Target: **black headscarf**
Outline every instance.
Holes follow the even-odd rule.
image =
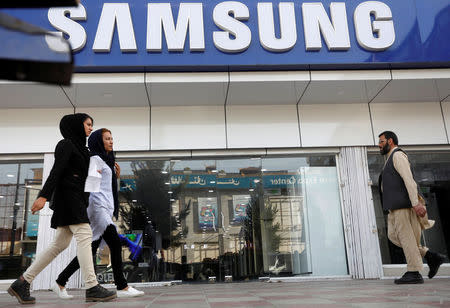
[[[115,156],[112,150],[109,154],[106,152],[103,140],[103,128],[95,131],[91,134],[88,140],[88,144],[91,156],[97,155],[104,160],[107,165],[111,168],[112,172],[112,188],[114,203],[114,214],[113,212],[114,217],[118,218],[118,192],[117,179],[115,171]]]
[[[86,146],[86,135],[84,125],[84,121],[89,118],[93,121],[93,120],[88,114],[82,113],[77,113],[71,114],[66,115],[61,119],[60,124],[60,131],[63,137],[72,141],[74,144],[81,152],[87,161],[89,161],[89,152]]]

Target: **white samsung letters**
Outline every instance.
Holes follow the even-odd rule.
[[[297,28],[301,21],[304,32],[304,43],[306,51],[322,50],[322,37],[329,51],[351,49],[346,2],[331,2],[328,12],[321,2],[305,2],[301,4],[301,16],[296,15],[294,2],[279,2],[278,7],[278,24],[275,25],[274,4],[270,2],[258,2],[256,8],[257,16],[250,16],[249,9],[245,3],[234,1],[224,1],[215,6],[211,17],[218,30],[205,34],[204,21],[203,3],[180,3],[176,23],[173,14],[173,9],[170,3],[147,3],[146,38],[146,51],[151,52],[162,52],[163,46],[162,41],[164,36],[169,51],[181,51],[185,49],[187,33],[189,33],[188,47],[190,51],[205,52],[205,35],[211,35],[216,49],[226,53],[244,52],[252,43],[252,35],[258,35],[261,47],[268,51],[280,53],[290,51],[298,42]],[[359,4],[353,13],[353,19],[356,38],[360,47],[369,51],[384,51],[395,43],[394,21],[389,6],[379,1],[366,1]],[[136,52],[145,46],[137,46],[132,17],[128,3],[104,3],[98,24],[92,49],[96,53],[110,53],[113,35],[116,30],[121,52]],[[81,4],[77,7],[51,8],[48,12],[48,18],[52,26],[67,35],[74,51],[85,48],[87,33],[77,20],[87,20],[86,8]],[[253,34],[246,22],[254,17],[258,22],[258,32]],[[278,38],[275,29],[280,29]]]

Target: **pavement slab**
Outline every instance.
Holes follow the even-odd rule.
[[[138,289],[145,291],[145,296],[125,299],[121,298],[105,303],[86,303],[84,297],[84,289],[73,289],[67,291],[74,296],[73,300],[60,300],[52,291],[38,291],[32,292],[32,296],[36,297],[36,304],[27,306],[35,308],[148,308],[160,307],[179,308],[265,307],[318,308],[322,307],[335,308],[347,307],[376,308],[401,308],[450,307],[450,278],[445,278],[426,280],[424,285],[395,285],[392,280],[335,280],[272,283],[256,281],[244,282],[205,284],[184,284],[169,286],[134,286]],[[15,298],[2,291],[0,295],[0,308],[15,308],[24,306],[19,304]]]

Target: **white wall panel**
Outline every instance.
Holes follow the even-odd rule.
[[[393,103],[397,102],[406,103],[415,102],[419,103],[424,102],[435,102],[443,100],[450,92],[450,69],[404,69],[400,70],[392,70],[392,80],[375,98],[372,102],[375,103]]]
[[[151,150],[180,149],[205,149],[226,148],[225,133],[225,118],[223,106],[170,106],[166,107],[152,107],[151,112]]]
[[[306,87],[310,79],[309,72],[305,71],[297,71],[293,72],[285,71],[282,72],[273,71],[269,72],[230,72],[230,82],[227,100],[227,105],[269,105],[296,104]]]
[[[375,70],[369,71],[365,70],[361,71],[346,70],[344,71],[311,71],[311,82],[300,101],[301,104],[350,104],[367,103],[390,81],[390,72],[387,70]]]
[[[228,73],[224,72],[190,73],[178,73],[146,73],[146,84],[148,91],[151,106],[202,106],[223,105],[226,101],[228,82]]]
[[[61,87],[57,85],[51,85],[33,82],[21,82],[0,80],[0,91],[1,95],[0,100],[0,108],[31,108],[35,109],[40,108],[71,108],[72,106],[69,100],[64,93]]]
[[[299,105],[300,127],[302,146],[307,147],[320,146],[341,146],[364,145],[372,145],[373,141],[370,120],[368,104],[317,104],[315,105]]]
[[[271,105],[261,106],[236,106],[226,106],[227,118],[227,126],[228,148],[235,148],[273,147],[296,147],[300,146],[297,111],[295,105],[281,105],[275,106]]]
[[[136,107],[134,108],[77,108],[76,112],[84,112],[90,115],[94,120],[94,130],[101,128],[107,128],[111,130],[114,140],[114,151],[141,150],[150,150],[150,107]]]
[[[63,115],[73,113],[73,108],[65,109],[1,109],[0,114],[0,153],[25,153],[48,152],[53,152],[57,143],[62,137],[59,130],[59,122]]]
[[[445,101],[441,103],[442,105],[442,109],[445,122],[445,124],[447,131],[447,137],[449,137],[450,135],[450,99],[449,101]],[[450,144],[450,139],[449,142]]]
[[[75,107],[79,108],[94,107],[98,108],[107,107],[145,107],[149,106],[146,88],[144,82],[144,73],[78,73],[73,76],[71,86],[64,86],[65,91]]]
[[[394,131],[398,135],[400,145],[409,144],[447,144],[448,142],[445,131],[443,119],[439,102],[429,102],[427,103],[404,103],[400,104],[396,103],[371,104],[371,110],[375,142],[378,140],[378,134],[386,130]]]

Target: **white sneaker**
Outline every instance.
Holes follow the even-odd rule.
[[[60,299],[71,299],[75,296],[68,294],[66,288],[60,289],[59,285],[56,283],[55,283],[52,288],[52,291],[56,293]]]
[[[128,290],[117,290],[117,297],[120,298],[125,298],[143,296],[145,292],[137,290],[131,286],[128,286]]]

